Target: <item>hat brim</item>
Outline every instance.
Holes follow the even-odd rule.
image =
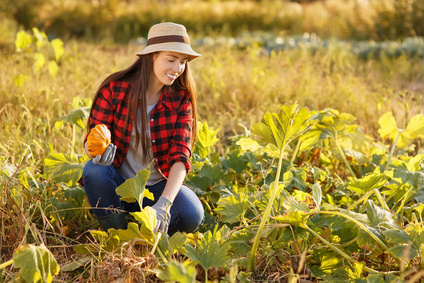
[[[202,55],[198,53],[193,50],[190,46],[190,45],[182,43],[178,43],[172,42],[174,43],[163,43],[146,46],[142,51],[136,53],[137,56],[139,56],[155,52],[164,51],[170,51],[179,53],[184,54],[189,56],[189,61],[190,61]]]

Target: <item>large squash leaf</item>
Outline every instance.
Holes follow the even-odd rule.
[[[18,277],[22,279],[26,282],[52,282],[54,276],[58,274],[60,270],[60,266],[59,266],[51,252],[42,244],[39,246],[29,244],[22,246],[18,247],[13,256],[14,263],[15,267],[20,268],[18,275]]]
[[[128,202],[132,202],[137,201],[141,209],[142,207],[143,198],[146,197],[149,199],[154,200],[153,194],[146,189],[145,190],[145,186],[148,180],[150,175],[150,171],[148,169],[144,169],[139,171],[134,178],[130,178],[126,180],[123,184],[116,188],[116,193],[121,196],[121,200]]]

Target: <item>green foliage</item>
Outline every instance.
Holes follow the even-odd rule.
[[[142,206],[144,196],[149,199],[154,200],[153,194],[146,189],[145,190],[145,186],[148,180],[150,175],[150,171],[146,169],[138,171],[134,178],[130,178],[126,180],[123,184],[116,188],[116,193],[121,196],[121,200],[128,202],[132,202],[137,201],[137,202],[141,208]]]
[[[185,255],[195,262],[199,264],[204,268],[206,272],[212,267],[224,267],[230,259],[229,255],[228,257],[229,242],[225,242],[221,243],[221,239],[217,238],[217,234],[213,235],[211,231],[207,231],[204,235],[203,239],[196,243],[196,247],[190,244],[186,244],[186,251]]]
[[[189,266],[185,266],[184,264],[174,260],[173,260],[169,262],[163,267],[164,268],[159,270],[159,274],[158,277],[165,282],[173,282],[190,283],[195,282],[196,273],[196,269],[192,266],[188,265]]]
[[[58,274],[60,270],[60,267],[57,263],[54,257],[48,249],[44,245],[36,246],[29,244],[19,247],[15,252],[13,258],[13,262],[16,267],[20,268],[19,272],[17,276],[19,282],[53,282],[54,276]]]

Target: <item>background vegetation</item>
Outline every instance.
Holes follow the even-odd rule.
[[[172,21],[185,24],[192,38],[194,49],[204,55],[191,63],[198,88],[200,121],[206,121],[211,128],[218,129],[219,142],[212,145],[223,159],[228,159],[236,140],[262,118],[265,112],[278,112],[284,103],[296,103],[315,111],[323,111],[330,108],[356,116],[355,123],[371,138],[370,142],[393,144],[394,140],[386,141],[379,134],[379,120],[387,111],[393,114],[400,128],[405,129],[412,118],[424,110],[424,44],[422,38],[424,31],[424,5],[422,1],[403,0],[399,1],[265,1],[87,1],[53,1],[7,0],[0,3],[0,49],[2,60],[0,75],[0,144],[1,192],[0,265],[12,258],[15,249],[26,244],[47,245],[61,266],[78,257],[72,248],[93,238],[86,230],[99,227],[91,215],[81,187],[56,179],[45,159],[56,153],[64,154],[61,158],[79,166],[85,161],[81,144],[85,130],[63,118],[74,110],[90,106],[94,91],[106,75],[129,65],[135,59],[134,54],[144,46],[143,38],[152,24],[162,21]],[[234,179],[223,179],[222,183],[211,183],[203,196],[204,203],[212,206],[209,215],[222,219],[222,215],[213,209],[219,206],[216,202],[226,195],[209,189],[234,185]],[[100,265],[96,261],[83,276],[61,272],[60,279],[67,280],[101,277],[101,272],[96,273]],[[399,152],[406,159],[423,153],[420,138],[412,146]],[[324,161],[319,165],[346,180],[346,172],[334,164]],[[13,279],[18,270],[9,268],[0,269],[0,281]],[[212,157],[203,162],[224,171],[226,167],[218,164],[219,156]],[[257,177],[255,168],[244,168],[241,175]],[[353,167],[358,178],[370,170]],[[204,176],[200,168],[189,177],[196,183],[196,176]],[[276,271],[271,266],[262,279]],[[262,259],[266,250],[263,246],[258,252]],[[286,266],[282,270],[288,274],[293,266]],[[20,31],[27,35],[26,40],[18,37]],[[213,228],[211,219],[204,230]],[[410,206],[418,201],[411,197]],[[298,163],[309,161],[305,156]],[[230,272],[221,270],[221,277]],[[264,161],[274,163],[265,156]]]

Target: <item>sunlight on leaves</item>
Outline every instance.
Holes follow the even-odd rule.
[[[159,271],[158,277],[165,282],[171,282],[190,283],[195,282],[196,274],[197,272],[195,267],[190,265],[185,264],[174,260],[171,260],[162,268]]]
[[[248,201],[248,196],[244,193],[240,192],[238,194],[220,199],[217,203],[217,208],[214,210],[219,213],[222,217],[221,221],[228,223],[234,223],[242,220],[246,211],[250,207],[250,203]]]
[[[145,187],[150,175],[150,171],[147,169],[143,169],[138,172],[134,178],[130,178],[126,180],[123,184],[116,188],[116,193],[121,196],[121,200],[128,202],[132,202],[137,201],[141,209],[142,208],[143,198],[145,197],[149,199],[154,200],[153,194],[148,191]]]
[[[204,235],[203,239],[197,243],[197,249],[190,244],[186,244],[186,256],[190,258],[194,262],[199,264],[206,270],[212,267],[224,267],[227,262],[229,261],[230,257],[228,256],[229,242],[226,242],[220,245],[212,234],[211,231],[207,231]]]

